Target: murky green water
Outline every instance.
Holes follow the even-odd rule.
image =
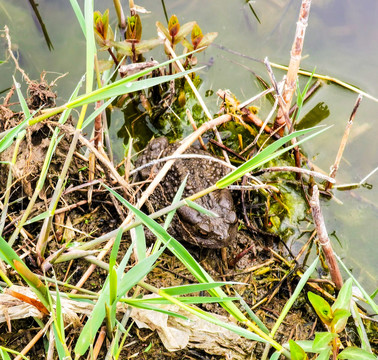
[[[358,2],[350,0],[319,0],[313,2],[305,40],[303,68],[332,76],[353,84],[378,98],[378,75],[377,69],[378,43],[378,28],[376,21],[378,14],[378,3],[373,0]],[[266,55],[273,62],[287,65],[299,9],[300,1],[288,0],[256,1],[253,5],[261,21],[260,25],[244,0],[209,0],[165,1],[168,15],[175,13],[181,22],[196,20],[205,32],[215,31],[219,32],[216,43],[254,58],[263,59]],[[40,0],[38,8],[52,42],[53,50],[48,49],[40,27],[27,0],[14,1],[0,0],[0,26],[6,25],[10,28],[14,48],[19,51],[21,65],[32,78],[36,79],[43,70],[60,73],[70,73],[58,83],[59,101],[66,100],[85,70],[85,43],[80,29],[68,1],[54,0]],[[345,192],[335,191],[336,200],[322,203],[328,231],[331,235],[335,249],[370,292],[375,289],[377,272],[378,196],[378,172],[368,180],[373,189],[363,188]],[[329,114],[321,123],[333,126],[327,133],[305,145],[306,150],[316,165],[328,171],[335,158],[344,129],[357,95],[336,85],[324,85],[306,105],[303,111],[303,116],[316,106],[326,108]],[[339,184],[357,182],[377,166],[378,104],[364,98],[357,114],[337,177]],[[203,94],[209,89],[229,89],[242,101],[256,94],[259,89],[249,68],[268,80],[264,67],[260,64],[212,46],[198,57],[200,62],[207,63],[212,60],[214,64],[200,75],[204,81],[201,90]],[[142,15],[143,27],[143,38],[156,37],[155,20],[164,21],[164,12],[160,1],[142,1],[138,4],[151,10],[151,14]],[[12,81],[13,64],[2,64],[0,68],[0,91],[9,87]],[[113,115],[112,122],[113,138],[120,148],[122,140],[116,141],[117,133],[122,130],[123,122],[122,114]],[[218,108],[216,96],[205,98],[211,111],[216,112]],[[102,11],[108,7],[112,8],[112,1],[102,1],[94,7]],[[268,109],[266,101],[262,100],[258,105],[264,114]],[[276,79],[281,79],[283,73],[275,69]],[[159,60],[164,59],[156,50],[153,55]],[[58,75],[48,74],[49,79],[53,79]]]

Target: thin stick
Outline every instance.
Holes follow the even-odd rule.
[[[311,176],[320,178],[320,179],[328,181],[335,184],[335,180],[324,174],[317,172],[301,168],[288,166],[283,166],[281,167],[273,167],[261,169],[256,172],[253,173],[254,176],[258,176],[262,173],[269,172],[293,172],[305,174]]]
[[[280,107],[279,106],[277,117],[274,126],[275,129],[280,129],[278,133],[281,137],[284,133],[285,124],[286,125],[290,133],[294,130],[289,116],[290,106],[280,93],[278,86],[275,79],[274,74],[269,63],[268,58],[265,58],[264,62],[267,68],[269,76],[276,90],[277,94],[277,99],[279,103]],[[295,146],[294,149],[295,164],[299,169],[301,166],[301,158],[298,146]],[[291,144],[295,145],[297,142],[296,137],[291,140]],[[297,180],[300,180],[300,173],[297,173]],[[281,117],[281,121],[280,124],[277,120],[280,115]],[[294,86],[296,87],[296,83]],[[291,97],[290,100],[291,103]]]
[[[279,127],[286,123],[286,118],[285,114],[287,115],[289,111],[292,100],[296,87],[297,77],[301,59],[301,55],[304,41],[305,33],[308,22],[309,13],[311,5],[311,0],[302,0],[302,3],[300,11],[299,18],[297,25],[295,37],[292,47],[291,52],[291,56],[286,79],[284,87],[283,95],[283,99],[285,103],[285,106],[279,109],[275,124],[275,128]],[[283,136],[283,128],[279,135]]]
[[[195,132],[198,128],[196,125],[192,115],[189,109],[187,109],[186,112],[186,114]],[[200,135],[198,139],[201,145],[204,150],[207,150],[207,148],[201,136]]]
[[[358,108],[360,104],[362,99],[362,94],[358,95],[358,96],[349,119],[342,139],[340,145],[335,161],[334,165],[331,168],[330,177],[334,179],[336,175],[343,153],[345,149],[353,122]],[[326,186],[326,190],[332,189],[332,185],[329,181]]]
[[[321,211],[319,199],[319,190],[316,184],[313,188],[313,194],[311,198],[310,203],[312,214],[314,221],[319,241],[326,259],[327,263],[329,267],[330,273],[332,280],[335,284],[337,289],[341,288],[343,284],[343,281],[332,247],[325,225],[324,219]]]

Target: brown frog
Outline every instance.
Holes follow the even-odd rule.
[[[227,246],[236,235],[237,229],[237,218],[232,197],[230,191],[225,189],[215,191],[196,200],[197,203],[219,215],[219,217],[210,217],[186,206],[178,209],[168,230],[171,235],[179,241],[183,240],[205,248],[221,248]],[[227,174],[230,170],[218,163],[204,158],[193,158],[189,159],[177,159],[164,178],[149,199],[156,211],[171,204],[176,193],[187,174],[188,176],[186,187],[183,194],[183,198],[190,196],[210,186]],[[167,138],[161,137],[150,142],[146,149],[136,162],[137,167],[149,163],[153,160],[171,155],[179,147],[178,143],[169,144]],[[157,174],[165,163],[164,162],[142,169],[138,176],[144,179]],[[207,151],[191,147],[186,152],[186,154],[210,155]]]

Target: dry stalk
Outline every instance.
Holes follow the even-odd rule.
[[[289,117],[290,103],[285,102],[284,98],[280,92],[278,85],[275,79],[273,71],[267,58],[264,61],[266,66],[271,80],[276,90],[278,103],[280,104],[277,117],[278,118],[281,109],[285,109],[282,115],[284,118],[279,126],[276,118],[274,126],[277,131],[278,129],[278,133],[281,137],[284,132],[285,125],[288,127],[290,134],[293,130],[292,124]],[[294,149],[295,164],[299,169],[301,166],[301,158],[298,146],[295,146]],[[292,138],[291,142],[294,146],[297,143],[296,138]],[[300,173],[297,173],[297,180],[300,180]],[[291,103],[291,98],[290,101]]]
[[[313,194],[311,198],[310,203],[312,214],[314,221],[319,241],[326,259],[327,263],[329,267],[331,277],[336,286],[337,290],[342,287],[343,283],[342,277],[338,266],[326,228],[323,216],[321,211],[319,199],[319,190],[316,184],[313,188]]]
[[[189,109],[186,109],[186,114],[192,126],[194,131],[196,131],[198,128]],[[202,147],[206,152],[207,148],[201,136],[199,137],[199,141]]]
[[[343,153],[345,149],[353,122],[358,108],[360,104],[362,99],[362,94],[358,95],[358,96],[349,119],[342,139],[340,145],[335,161],[334,165],[331,168],[330,176],[333,180],[335,178]],[[326,186],[326,190],[328,190],[333,187],[332,186],[332,182],[328,182]]]
[[[280,167],[276,166],[278,167],[273,167],[261,169],[254,173],[254,176],[260,175],[261,173],[280,172],[293,172],[305,174],[309,176],[317,177],[317,178],[328,181],[335,184],[335,180],[326,175],[322,174],[322,173],[305,169],[296,167],[288,166],[282,166]]]
[[[279,109],[275,124],[275,128],[279,127],[286,123],[290,106],[296,87],[297,77],[301,59],[301,55],[304,41],[305,33],[308,22],[308,18],[311,5],[311,0],[302,0],[302,2],[299,17],[297,24],[295,39],[292,46],[290,63],[289,64],[287,75],[282,96],[285,103],[285,105]],[[283,127],[279,134],[282,136],[284,131]]]

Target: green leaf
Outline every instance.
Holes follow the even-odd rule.
[[[83,129],[87,126],[92,123],[97,116],[98,115],[104,111],[113,101],[116,97],[111,97],[110,99],[103,103],[100,107],[96,108],[96,109],[92,114],[87,117],[83,124],[82,129]]]
[[[316,359],[317,360],[329,360],[332,352],[332,350],[330,347],[329,349],[325,349],[321,351]]]
[[[361,292],[366,300],[372,308],[374,312],[374,313],[378,313],[378,307],[376,303],[373,300],[367,293],[361,285],[349,270],[348,268],[343,262],[337,254],[335,254],[335,256],[339,263],[340,263],[344,270],[353,281]]]
[[[0,141],[0,153],[7,149],[10,145],[11,146],[14,140],[18,135],[19,133],[25,129],[28,125],[29,118],[27,118],[24,120],[16,126],[9,131],[7,133]]]
[[[378,287],[370,296],[371,299],[373,299],[377,296],[378,292]]]
[[[346,327],[347,320],[350,315],[350,308],[352,296],[352,289],[353,281],[350,277],[344,284],[340,290],[338,297],[334,303],[331,307],[334,313],[334,317],[336,316],[336,312],[338,309],[338,319],[333,319],[332,324],[335,332],[338,333],[342,331]],[[344,312],[341,311],[344,310]]]
[[[313,350],[313,345],[314,341],[312,340],[297,340],[296,343],[307,353],[315,352]],[[287,347],[286,343],[285,346],[286,347]]]
[[[350,306],[352,297],[352,287],[353,281],[350,277],[344,284],[340,290],[340,291],[336,300],[332,306],[332,310],[334,311],[337,309],[350,310]]]
[[[295,341],[289,339],[290,351],[292,358],[292,360],[307,360],[308,358],[305,352]]]
[[[185,24],[181,26],[177,35],[175,38],[175,44],[179,42],[184,38],[191,32],[193,28],[196,23],[197,22],[193,21],[191,22],[185,23]]]
[[[315,335],[315,339],[314,339],[312,348],[313,352],[320,352],[324,350],[329,348],[329,345],[331,341],[337,337],[337,334],[332,333],[328,332],[317,332]]]
[[[250,307],[239,294],[235,291],[235,293],[242,306],[247,313],[250,317],[256,324],[265,334],[269,334],[269,330],[253,311]]]
[[[7,352],[4,350],[6,349],[0,346],[0,355],[2,360],[11,360],[11,358]]]
[[[337,356],[338,359],[357,360],[377,360],[376,356],[360,348],[354,347],[349,347],[345,349]]]
[[[16,81],[14,77],[13,78],[13,79],[17,94],[22,110],[25,116],[25,118],[30,118],[31,115],[25,99],[20,89],[21,85],[17,82]]]
[[[343,309],[338,309],[333,312],[333,319],[331,323],[331,327],[335,333],[340,333],[345,328],[347,321],[347,320],[351,315],[352,314],[348,311]]]
[[[277,351],[275,352],[274,352],[270,358],[270,360],[278,360],[281,354],[281,353]]]
[[[322,298],[322,297],[311,292],[308,292],[308,298],[315,311],[322,321],[324,323],[329,326],[331,324],[333,317],[333,313],[331,308],[328,302]]]

